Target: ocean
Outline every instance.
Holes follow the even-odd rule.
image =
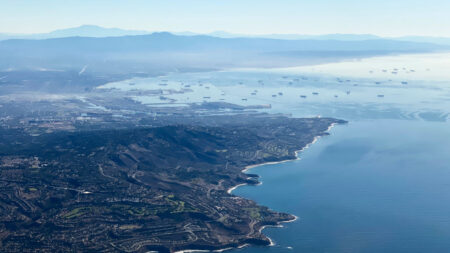
[[[274,210],[294,214],[300,218],[295,222],[283,224],[283,228],[269,227],[262,231],[276,243],[271,247],[248,247],[229,251],[238,253],[266,252],[450,252],[450,53],[436,54],[417,54],[382,57],[305,67],[278,69],[246,69],[199,73],[176,73],[163,77],[137,79],[107,84],[102,88],[133,89],[153,89],[163,84],[175,90],[188,89],[184,93],[163,95],[171,99],[170,106],[184,106],[188,103],[207,101],[234,103],[244,105],[272,105],[260,111],[271,113],[282,113],[297,117],[319,116],[340,118],[350,122],[346,125],[338,125],[330,130],[330,135],[321,138],[307,149],[299,154],[300,160],[256,167],[248,171],[261,176],[262,186],[242,186],[233,191],[235,195],[251,199]],[[154,96],[137,96],[136,100],[156,106],[164,106],[167,101]]]

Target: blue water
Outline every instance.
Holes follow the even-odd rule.
[[[131,86],[126,82],[107,84],[105,88],[132,89],[160,89],[159,83],[165,79],[170,90],[180,90],[188,83],[191,91],[175,94],[165,91],[166,96],[174,100],[166,106],[182,106],[187,103],[207,101],[220,101],[247,105],[270,104],[272,108],[260,110],[269,113],[286,113],[296,117],[304,117],[320,115],[348,120],[349,124],[334,127],[328,135],[300,154],[301,160],[253,168],[250,172],[261,175],[262,186],[241,186],[232,193],[251,199],[274,210],[290,213],[300,217],[297,221],[285,224],[283,228],[267,228],[262,231],[276,242],[274,247],[250,247],[229,251],[242,253],[263,252],[377,252],[450,252],[450,54],[382,57],[367,60],[310,67],[274,70],[244,70],[188,74],[176,73],[166,77],[132,80],[135,85]],[[166,101],[161,101],[156,97],[143,96],[134,98],[148,104],[165,106]]]
[[[406,120],[368,120],[366,121],[351,122],[346,126],[338,126],[331,131],[331,136],[324,137],[300,155],[301,160],[281,164],[261,166],[250,171],[261,175],[262,185],[255,187],[243,186],[232,193],[254,200],[275,210],[291,213],[299,216],[299,221],[285,224],[283,228],[268,228],[263,231],[277,243],[272,247],[249,247],[235,252],[437,252],[450,252],[450,246],[450,128],[448,123],[434,122],[413,122]]]
[[[346,101],[330,99],[314,103],[290,106],[286,102],[274,107],[290,112],[295,116],[302,116],[306,112],[347,119],[350,123],[344,126],[337,126],[330,131],[331,135],[323,138],[300,154],[301,160],[280,164],[256,167],[249,172],[261,175],[262,185],[241,187],[232,192],[239,196],[252,199],[275,210],[294,214],[300,217],[296,222],[285,224],[283,228],[267,228],[262,231],[276,242],[274,247],[249,247],[231,252],[247,253],[254,252],[356,252],[450,252],[450,125],[448,116],[450,111],[450,77],[437,75],[441,79],[432,81],[411,77],[407,86],[395,85],[385,79],[364,75],[354,78],[364,87],[357,86],[359,98]],[[377,101],[368,99],[374,92],[386,94],[384,98]],[[324,89],[339,89],[346,84],[325,85]],[[385,80],[385,84],[374,84],[374,80]]]

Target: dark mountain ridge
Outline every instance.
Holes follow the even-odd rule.
[[[203,69],[218,69],[238,67],[278,67],[302,65],[319,61],[334,61],[347,58],[362,57],[400,53],[430,52],[448,49],[448,47],[429,43],[420,43],[380,39],[356,41],[326,40],[288,40],[257,38],[221,38],[203,35],[189,36],[180,36],[165,32],[146,35],[95,38],[91,37],[72,37],[38,40],[21,40],[17,39],[0,41],[0,69],[51,68],[62,70],[73,69],[80,69],[89,64],[89,71],[118,72],[144,72],[157,69],[164,71],[172,71],[177,68],[189,67]]]

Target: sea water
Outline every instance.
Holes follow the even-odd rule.
[[[262,186],[242,186],[232,192],[236,195],[251,199],[274,210],[294,214],[300,218],[295,222],[283,224],[283,228],[267,228],[262,231],[276,243],[271,247],[249,247],[230,251],[240,253],[265,252],[450,252],[450,54],[438,54],[391,56],[345,62],[285,69],[252,69],[199,73],[175,73],[168,76],[133,80],[108,84],[101,88],[132,89],[155,89],[162,82],[176,94],[165,91],[166,96],[172,99],[169,103],[154,96],[136,96],[136,100],[150,105],[169,106],[182,106],[188,103],[215,102],[225,102],[243,105],[271,105],[270,109],[260,110],[269,113],[283,113],[298,117],[323,116],[349,120],[349,124],[336,126],[324,137],[299,155],[301,159],[280,164],[259,166],[249,171],[261,175]]]
[[[333,128],[328,136],[324,137],[299,155],[301,159],[286,163],[256,167],[249,172],[261,175],[262,186],[246,186],[236,189],[233,194],[252,199],[275,210],[291,213],[300,217],[296,222],[285,224],[283,228],[265,228],[264,233],[275,241],[275,247],[248,247],[234,252],[397,252],[450,252],[450,125],[448,121],[450,109],[450,54],[431,55],[416,55],[392,57],[383,57],[356,62],[349,62],[287,70],[288,73],[309,69],[308,73],[321,74],[341,78],[335,85],[329,84],[323,89],[338,90],[344,87],[350,90],[349,96],[358,96],[350,99],[346,94],[337,98],[304,105],[305,110],[311,114],[342,118],[348,120],[350,124]],[[278,105],[279,110],[291,111],[295,115],[303,115],[301,106]],[[397,69],[397,74],[392,74],[393,69]]]

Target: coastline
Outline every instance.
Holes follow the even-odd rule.
[[[312,145],[316,143],[321,136],[315,136],[312,142],[309,143],[299,150],[294,151],[295,155],[296,158],[292,159],[280,160],[282,161],[267,162],[253,165],[249,165],[244,168],[241,172],[244,173],[253,168],[265,165],[270,165],[283,163],[291,161],[300,160],[299,153],[302,152],[308,148]],[[243,183],[232,187],[227,190],[227,193],[231,194],[234,190],[241,186],[248,185],[247,183]],[[327,129],[325,132],[329,132],[336,124],[337,123],[332,123]]]
[[[297,221],[299,218],[299,217],[295,215],[291,215],[294,216],[294,219],[285,221],[281,221],[277,223],[279,224],[273,225],[265,225],[260,227],[259,232],[262,233],[262,229],[263,230],[268,227],[276,227],[281,228],[284,226],[281,224],[285,223],[289,223]],[[276,244],[273,240],[273,239],[267,236],[266,236],[270,242],[271,243],[267,246],[275,246]]]
[[[315,143],[322,136],[315,136],[313,140],[302,148],[300,150],[294,151],[296,158],[273,162],[268,162],[259,164],[251,165],[246,166],[241,172],[244,173],[253,168],[265,165],[278,164],[287,162],[291,161],[300,160],[299,153],[305,150]],[[226,247],[226,248],[214,250],[199,250],[191,249],[181,250],[173,253],[179,253],[212,252],[223,252],[228,250],[232,250],[234,247]],[[273,225],[265,225],[260,227],[258,231],[261,233],[265,228],[270,227],[283,227],[282,223],[289,223],[297,221],[299,217],[291,214],[294,218],[290,220],[277,222],[277,224]],[[228,194],[230,194],[236,189],[241,186],[248,185],[247,183],[242,183],[229,188],[227,191]],[[270,237],[266,236],[270,243],[268,246],[274,246],[277,244]],[[325,132],[329,132],[337,123],[331,123]],[[243,248],[251,245],[247,243],[235,247],[236,248]],[[258,185],[262,184],[260,182]]]

